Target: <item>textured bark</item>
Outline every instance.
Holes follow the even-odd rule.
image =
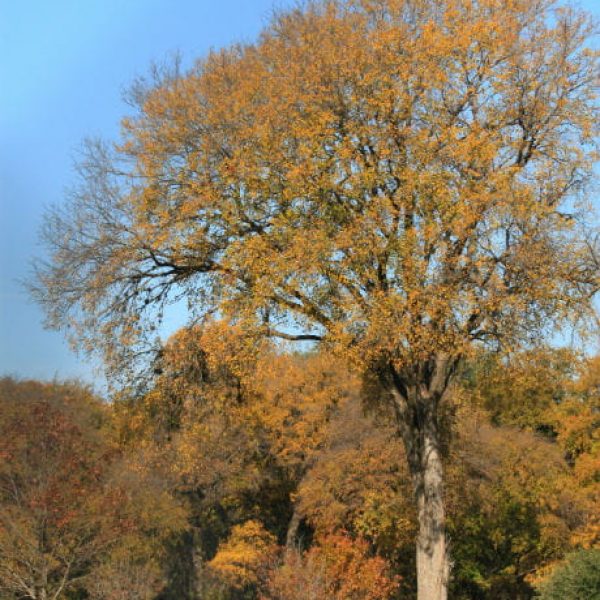
[[[289,523],[286,538],[286,549],[288,550],[293,549],[297,541],[297,536],[301,521],[301,516],[297,509],[295,508]]]
[[[418,595],[419,600],[446,600],[449,575],[449,560],[448,556],[445,529],[445,513],[443,491],[443,469],[438,440],[435,435],[431,435],[426,432],[423,438],[420,472],[415,474],[415,492],[419,525],[416,554]]]
[[[439,423],[439,408],[453,377],[458,358],[452,359],[445,356],[437,356],[428,362],[417,365],[405,372],[399,372],[390,366],[385,381],[391,394],[396,415],[398,431],[403,440],[407,458],[413,481],[419,528],[416,550],[418,600],[446,600],[450,573],[450,565],[445,528],[444,486],[442,456]]]

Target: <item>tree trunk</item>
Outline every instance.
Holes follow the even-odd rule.
[[[48,582],[48,569],[46,565],[41,567],[39,579],[39,584],[35,588],[35,596],[36,600],[47,600],[48,596],[47,590]],[[42,544],[40,544],[41,548],[39,548],[43,551]]]
[[[301,516],[298,510],[295,507],[292,516],[289,523],[286,538],[286,550],[291,550],[295,547],[297,540],[298,531],[300,526],[301,520]]]
[[[404,442],[407,459],[413,481],[419,528],[416,547],[417,584],[418,600],[447,600],[450,565],[446,538],[443,475],[439,425],[439,408],[454,374],[458,359],[439,354],[427,362],[414,365],[412,369],[399,372],[391,364],[386,372],[380,373],[391,394],[396,415],[398,430]]]
[[[47,592],[46,588],[44,584],[42,584],[39,588],[36,594],[37,599],[40,600],[47,600]]]
[[[421,437],[422,445],[420,449],[420,472],[413,473],[419,526],[416,553],[418,600],[446,600],[449,575],[449,561],[447,551],[445,528],[445,513],[443,491],[443,468],[437,436],[426,431]]]

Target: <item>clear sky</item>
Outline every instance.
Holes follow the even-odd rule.
[[[36,240],[44,207],[61,201],[65,190],[73,181],[73,160],[81,140],[88,135],[116,139],[120,119],[126,111],[121,92],[135,77],[146,73],[151,62],[160,61],[179,50],[186,65],[209,49],[238,41],[252,41],[267,22],[273,6],[285,6],[289,2],[265,0],[0,0],[0,373],[45,379],[77,376],[89,381],[98,381],[90,364],[74,355],[63,340],[62,334],[43,330],[43,313],[29,300],[18,281],[28,275],[31,257],[42,252]],[[586,0],[579,4],[600,17],[600,1]]]

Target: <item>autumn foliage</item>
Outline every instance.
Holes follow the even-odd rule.
[[[151,386],[142,395],[124,396],[105,406],[78,385],[3,381],[1,427],[0,588],[4,596],[74,598],[85,589],[86,597],[109,600],[188,598],[290,600],[390,600],[415,597],[413,542],[417,527],[410,477],[391,418],[369,399],[370,387],[356,380],[334,357],[317,354],[288,354],[263,344],[246,360],[239,331],[216,322],[213,327],[180,331],[165,346]],[[446,442],[448,527],[455,561],[450,589],[455,599],[531,598],[534,590],[557,578],[564,557],[577,548],[598,547],[597,361],[546,349],[514,356],[514,364],[485,354],[465,369],[446,420],[456,423],[453,437]],[[525,398],[534,410],[526,420],[515,424],[513,418]],[[513,389],[512,400],[503,390]]]
[[[369,556],[370,548],[367,541],[360,539],[353,539],[341,532],[323,538],[304,554],[294,550],[287,553],[282,565],[273,574],[268,584],[264,600],[302,600],[306,598],[317,600],[387,600],[393,596],[399,587],[395,578],[389,576],[389,564],[383,558],[376,556]]]
[[[597,51],[592,48],[594,23],[587,13],[551,0],[322,0],[276,14],[256,42],[213,51],[184,73],[176,64],[135,83],[129,96],[133,109],[117,142],[90,141],[79,164],[80,182],[63,206],[48,211],[43,232],[49,260],[38,261],[32,289],[54,327],[66,329],[79,348],[100,353],[119,398],[115,408],[118,439],[150,471],[164,474],[171,490],[187,501],[192,529],[176,544],[171,575],[204,597],[261,593],[262,580],[249,574],[244,588],[218,558],[243,546],[244,523],[262,527],[289,549],[300,542],[298,569],[313,568],[328,536],[344,531],[358,561],[387,559],[404,595],[417,592],[419,600],[444,600],[448,597],[527,597],[542,566],[559,560],[572,544],[597,544],[597,398],[593,389],[598,364],[545,346],[560,334],[584,340],[597,323],[594,298],[600,286],[600,250],[587,195],[598,156]],[[166,308],[173,303],[188,307],[189,324],[164,345],[156,333]],[[302,342],[295,355],[286,342]]]
[[[165,583],[151,564],[160,558],[160,542],[182,526],[182,514],[166,490],[162,499],[143,500],[153,487],[147,477],[134,476],[136,481],[127,483],[129,467],[120,462],[119,450],[110,439],[110,411],[86,389],[76,384],[47,384],[2,379],[0,383],[0,592],[1,598],[26,598],[41,600],[71,597],[82,589],[88,589],[93,598],[152,598]],[[113,590],[97,595],[95,589],[99,577],[114,578],[123,567],[123,558],[129,566],[125,581],[113,581]],[[130,576],[141,569],[144,578],[137,595],[129,595]],[[118,595],[115,585],[124,587]],[[141,492],[133,485],[148,488]]]

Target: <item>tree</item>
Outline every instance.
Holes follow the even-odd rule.
[[[470,375],[473,392],[480,398],[482,406],[489,411],[495,423],[528,429],[552,438],[556,435],[549,413],[566,399],[578,361],[577,355],[571,351],[564,348],[556,349],[544,347],[538,347],[522,352],[516,352],[507,357],[494,353],[487,353],[473,361]]]
[[[127,556],[131,574],[137,569],[155,577],[152,583],[160,588],[162,574],[155,564],[166,538],[181,527],[183,513],[166,492],[118,462],[118,455],[108,436],[108,410],[87,389],[75,384],[46,384],[30,381],[19,382],[4,378],[0,383],[0,573],[0,592],[3,598],[27,598],[33,600],[55,600],[86,589],[92,597],[97,597],[98,579],[107,573],[118,574],[117,563]],[[112,597],[104,585],[102,598]]]
[[[37,600],[56,599],[78,584],[88,567],[113,545],[124,530],[111,517],[121,499],[118,492],[103,491],[102,479],[107,465],[107,445],[103,443],[96,424],[102,422],[101,409],[87,390],[68,385],[64,386],[31,382],[20,383],[5,378],[0,388],[1,413],[0,424],[0,588],[8,593]]]
[[[585,507],[574,492],[577,484],[556,445],[539,436],[512,428],[492,426],[486,416],[473,410],[461,418],[458,434],[453,441],[453,461],[448,470],[447,498],[450,534],[453,541],[454,576],[451,586],[451,598],[474,600],[489,598],[532,598],[532,579],[571,549],[570,537],[586,518]]]
[[[343,534],[325,536],[308,551],[303,554],[297,550],[288,551],[282,565],[272,573],[261,600],[301,600],[307,598],[314,600],[388,600],[394,597],[398,589],[398,580],[389,574],[389,566],[383,558],[369,555],[369,544],[360,538],[353,539]]]
[[[269,568],[276,559],[277,549],[275,537],[267,531],[259,521],[252,520],[232,528],[231,534],[227,540],[219,545],[217,553],[208,564],[209,569],[214,572],[240,594],[244,590],[250,588],[254,591],[261,582],[265,580]]]
[[[469,367],[469,392],[477,398],[476,402],[488,409],[494,422],[532,430],[556,442],[570,467],[569,480],[558,482],[559,487],[577,494],[580,502],[587,506],[588,517],[583,519],[572,540],[579,546],[594,547],[600,539],[600,520],[596,515],[600,497],[600,478],[598,414],[599,401],[598,382],[600,361],[597,357],[585,358],[565,349],[538,348],[534,351],[515,353],[507,360],[502,360],[496,356],[483,355]]]
[[[244,332],[219,321],[199,327],[186,328],[174,334],[164,346],[154,368],[154,377],[143,394],[120,398],[114,405],[115,420],[120,438],[132,453],[141,452],[154,470],[167,472],[173,490],[186,497],[191,509],[190,529],[194,539],[187,549],[188,566],[196,562],[193,578],[203,587],[199,593],[207,595],[212,584],[222,588],[228,580],[218,581],[208,564],[219,548],[219,542],[233,535],[237,523],[261,521],[278,540],[292,547],[303,534],[303,514],[294,507],[293,492],[325,443],[331,422],[351,398],[360,412],[358,395],[359,381],[350,375],[340,361],[324,353],[288,354],[279,352],[269,343],[252,344],[246,352]],[[183,592],[169,590],[176,597]],[[174,556],[180,566],[185,562]]]
[[[588,517],[574,537],[574,541],[585,548],[596,547],[600,542],[600,516],[597,509],[600,504],[600,430],[599,426],[600,390],[599,384],[600,368],[600,358],[596,356],[579,364],[579,376],[573,383],[570,396],[551,410],[548,417],[557,433],[557,441],[573,468],[573,473],[577,481],[577,490],[587,507]]]
[[[243,330],[276,338],[323,342],[377,377],[382,401],[393,408],[412,476],[420,529],[417,545],[419,599],[445,599],[450,569],[446,541],[439,414],[461,360],[483,342],[511,349],[537,341],[555,326],[591,314],[591,299],[599,284],[595,237],[586,231],[584,194],[596,156],[598,110],[594,94],[597,54],[585,46],[593,30],[587,15],[549,0],[347,0],[316,2],[277,16],[256,43],[213,52],[184,75],[176,69],[157,71],[154,81],[135,84],[131,98],[137,113],[123,121],[124,138],[117,147],[92,142],[80,165],[82,184],[65,206],[48,213],[44,235],[50,250],[50,262],[38,264],[35,291],[53,326],[73,326],[74,337],[87,349],[103,348],[108,365],[139,357],[168,301],[187,300],[194,318],[216,311],[235,320]]]
[[[570,555],[563,565],[559,566],[546,582],[540,588],[540,599],[545,600],[597,600],[600,596],[600,550],[596,549],[580,550]]]

